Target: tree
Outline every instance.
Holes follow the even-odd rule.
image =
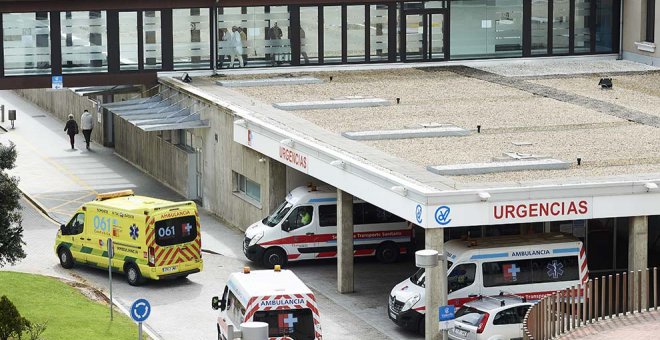
[[[14,304],[4,295],[0,299],[0,340],[8,340],[10,337],[19,338],[25,329],[30,326],[29,321],[21,316]]]
[[[20,201],[21,193],[18,187],[18,178],[7,175],[6,171],[13,168],[17,156],[17,152],[14,144],[10,142],[9,147],[0,143],[0,268],[7,264],[14,264],[18,261],[26,257],[25,253],[22,246],[25,244],[22,239],[22,233],[23,235],[21,208]]]

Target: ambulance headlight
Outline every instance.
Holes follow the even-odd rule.
[[[253,246],[254,245],[264,236],[264,232],[262,231],[258,233],[250,240],[249,245],[249,246]]]
[[[420,300],[421,296],[420,294],[415,294],[415,295],[408,299],[403,306],[401,310],[402,312],[410,309],[411,308]]]

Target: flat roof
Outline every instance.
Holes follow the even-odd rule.
[[[469,136],[396,139],[357,142],[358,148],[374,148],[427,172],[426,166],[491,162],[505,153],[516,153],[547,157],[571,163],[566,170],[531,170],[452,176],[404,174],[436,188],[439,183],[451,183],[454,188],[488,187],[507,185],[523,186],[527,184],[608,180],[615,178],[648,178],[660,174],[660,86],[660,73],[645,65],[635,68],[634,63],[610,61],[605,64],[600,61],[595,63],[599,70],[609,63],[616,72],[613,89],[603,90],[597,85],[602,74],[549,75],[545,73],[535,76],[525,71],[512,77],[460,66],[354,71],[306,72],[290,76],[312,76],[326,81],[316,84],[234,88],[222,90],[236,92],[267,105],[282,102],[317,101],[359,97],[389,99],[393,104],[388,106],[291,111],[284,114],[297,117],[340,137],[342,132],[418,128],[423,124],[450,124],[469,130]],[[221,79],[250,79],[282,77],[270,74],[227,75]],[[219,78],[206,78],[201,88],[218,87],[213,82]],[[397,172],[385,161],[381,166]],[[353,148],[343,151],[360,154]],[[278,119],[280,123],[287,124],[287,119]],[[291,128],[301,128],[297,123]]]
[[[614,56],[584,58],[403,64],[332,67],[297,67],[262,70],[228,70],[214,76],[198,75],[190,85],[163,75],[160,83],[216,105],[234,115],[233,140],[302,172],[427,228],[652,215],[659,215],[660,149],[660,93],[660,69],[632,62],[614,60]],[[259,86],[229,87],[217,85],[219,81],[302,77],[323,79],[322,83]],[[461,131],[445,137],[426,134],[424,138],[410,138],[410,131],[436,127],[434,133],[442,130],[442,124],[450,124],[446,131]],[[362,98],[387,100],[390,104],[367,107],[364,102],[352,108],[330,108],[337,103],[344,106]],[[395,130],[403,133],[381,133],[391,139],[371,140],[363,137],[380,130]],[[614,89],[602,90],[598,81],[605,76],[613,76]],[[345,132],[357,132],[359,140],[347,138]],[[558,69],[564,70],[563,74],[547,75]],[[289,111],[273,106],[285,102],[295,104],[279,106]],[[451,167],[463,168],[457,174]]]

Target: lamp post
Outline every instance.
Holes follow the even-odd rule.
[[[440,332],[439,321],[439,307],[447,304],[447,272],[446,257],[435,250],[429,249],[416,251],[415,256],[416,267],[425,268],[425,304],[426,308],[425,315],[425,340],[432,340],[447,339],[447,331]]]

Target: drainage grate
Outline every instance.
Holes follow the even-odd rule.
[[[34,118],[42,118],[47,116],[45,115],[34,115],[30,117]]]

